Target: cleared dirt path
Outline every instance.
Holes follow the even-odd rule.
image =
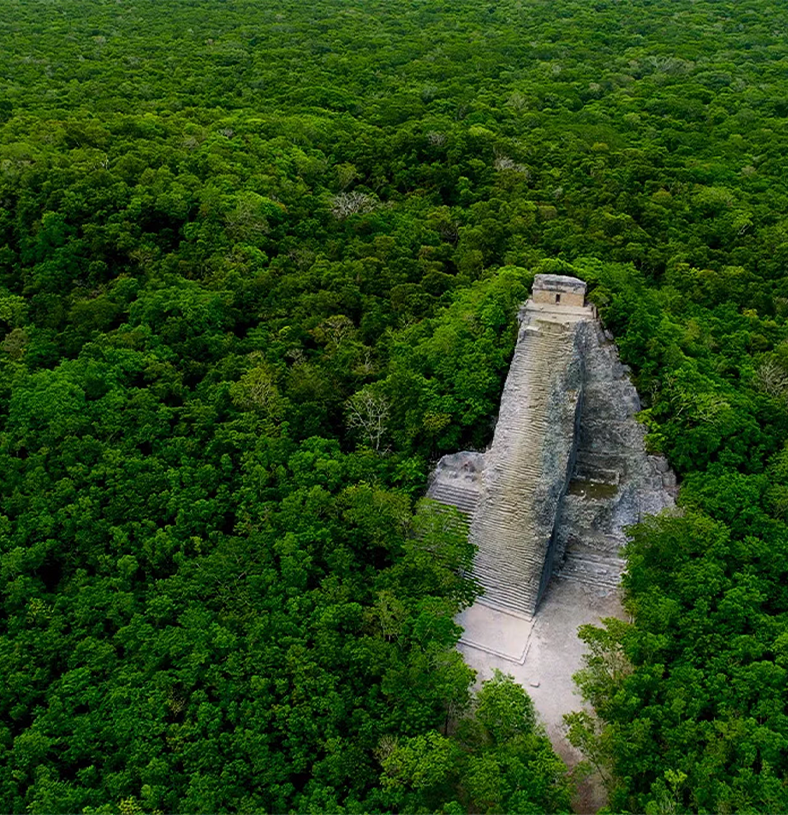
[[[583,707],[570,677],[582,667],[583,645],[577,636],[578,626],[588,623],[596,624],[604,617],[621,616],[622,612],[616,590],[605,587],[595,588],[580,582],[553,577],[537,615],[531,619],[508,614],[477,604],[461,614],[457,620],[466,629],[459,648],[469,666],[476,670],[478,682],[491,677],[494,669],[510,674],[528,691],[555,750],[571,769],[583,758],[566,740],[563,724],[563,714]],[[574,811],[589,813],[596,812],[605,802],[604,790],[591,778],[581,786]]]

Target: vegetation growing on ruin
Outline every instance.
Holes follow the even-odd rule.
[[[0,16],[0,516],[0,803],[14,812],[141,811],[559,811],[568,807],[566,783],[521,691],[500,677],[471,699],[472,677],[453,649],[459,632],[451,618],[476,592],[458,573],[473,555],[450,519],[417,502],[434,456],[487,442],[514,339],[514,313],[535,271],[571,271],[585,278],[637,381],[652,443],[681,475],[684,517],[647,523],[633,533],[626,586],[633,623],[585,633],[592,655],[581,682],[601,719],[576,718],[573,729],[611,781],[611,807],[632,811],[785,811],[788,762],[788,558],[788,213],[785,6],[764,1],[504,2],[168,0],[10,0]]]

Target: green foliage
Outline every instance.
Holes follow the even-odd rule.
[[[616,804],[644,811],[785,809],[783,544],[788,506],[788,337],[786,140],[785,8],[773,3],[635,1],[626,15],[616,3],[449,4],[415,2],[139,2],[6,3],[0,28],[0,445],[0,799],[10,811],[355,811],[402,808],[549,811],[566,806],[557,766],[518,691],[497,680],[481,692],[478,716],[447,735],[467,707],[472,677],[457,655],[454,615],[477,591],[461,574],[472,556],[454,518],[419,503],[430,461],[443,452],[486,445],[515,336],[515,312],[537,270],[583,276],[640,389],[648,444],[666,454],[683,480],[686,517],[651,523],[634,532],[627,589],[633,625],[585,635],[592,653],[584,684],[605,722],[573,724],[608,773]],[[404,777],[378,761],[384,744],[395,744]]]
[[[770,283],[742,268],[723,267],[721,273],[679,264],[654,288],[633,270],[579,259],[575,265],[594,286],[593,296],[608,324],[616,330],[623,359],[631,365],[645,405],[640,416],[648,431],[647,444],[666,455],[682,479],[679,515],[646,520],[632,529],[624,585],[631,626],[609,619],[603,629],[585,629],[581,634],[590,652],[577,681],[599,719],[580,714],[569,719],[571,737],[599,770],[611,793],[611,807],[628,811],[665,812],[700,811],[783,811],[788,805],[780,779],[788,761],[785,721],[786,679],[775,644],[784,633],[788,599],[782,565],[787,537],[783,462],[788,435],[783,356],[786,333],[782,316],[762,312],[759,299]],[[705,206],[727,206],[728,194],[718,190],[701,197]]]
[[[401,741],[383,741],[379,750],[383,772],[381,780],[384,789],[390,791],[397,811],[410,812],[438,811],[441,802],[456,797],[469,812],[501,813],[516,812],[529,813],[569,811],[570,798],[565,766],[552,750],[548,739],[535,722],[533,704],[523,688],[515,683],[512,677],[495,670],[493,678],[482,683],[469,714],[459,721],[455,733],[449,738],[435,732]]]
[[[785,639],[786,577],[784,563],[788,529],[772,521],[769,537],[762,539],[693,511],[677,516],[650,519],[634,528],[628,550],[629,571],[624,581],[634,625],[608,619],[604,630],[588,628],[581,635],[590,649],[586,667],[576,678],[585,697],[592,703],[603,723],[573,720],[575,743],[583,747],[605,773],[613,773],[611,806],[630,811],[782,811],[788,805],[783,784],[778,780],[788,751],[788,733],[785,726],[786,672],[779,644]]]
[[[398,440],[401,446],[409,442],[426,452],[446,452],[468,446],[482,446],[490,436],[489,418],[496,410],[515,340],[512,318],[530,287],[531,275],[516,267],[504,267],[492,278],[463,291],[448,309],[432,320],[425,320],[397,335],[391,349],[390,375],[385,382],[395,420],[402,429]]]

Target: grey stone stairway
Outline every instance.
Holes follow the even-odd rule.
[[[522,328],[502,397],[500,413],[492,445],[486,454],[483,485],[470,530],[470,537],[478,546],[473,573],[484,588],[482,603],[502,610],[529,615],[534,614],[544,583],[543,577],[556,514],[570,464],[575,428],[575,414],[579,401],[580,367],[575,326],[527,318]]]
[[[472,515],[477,505],[479,496],[477,490],[469,489],[459,485],[441,483],[433,486],[429,492],[429,497],[444,504],[450,505],[455,507],[468,516]]]

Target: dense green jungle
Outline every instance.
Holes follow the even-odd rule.
[[[571,735],[606,782],[612,813],[788,812],[788,4],[763,0],[277,0],[3,0],[0,29],[0,811],[20,813],[536,813],[569,811],[573,782],[540,729],[525,691],[501,674],[479,687],[457,652],[455,616],[479,591],[464,574],[474,554],[455,518],[422,499],[431,463],[444,453],[487,444],[516,335],[516,310],[540,270],[581,276],[634,376],[652,449],[664,453],[681,479],[680,515],[650,519],[632,530],[624,590],[629,619],[581,631],[589,654],[577,683],[596,713],[571,716]]]

